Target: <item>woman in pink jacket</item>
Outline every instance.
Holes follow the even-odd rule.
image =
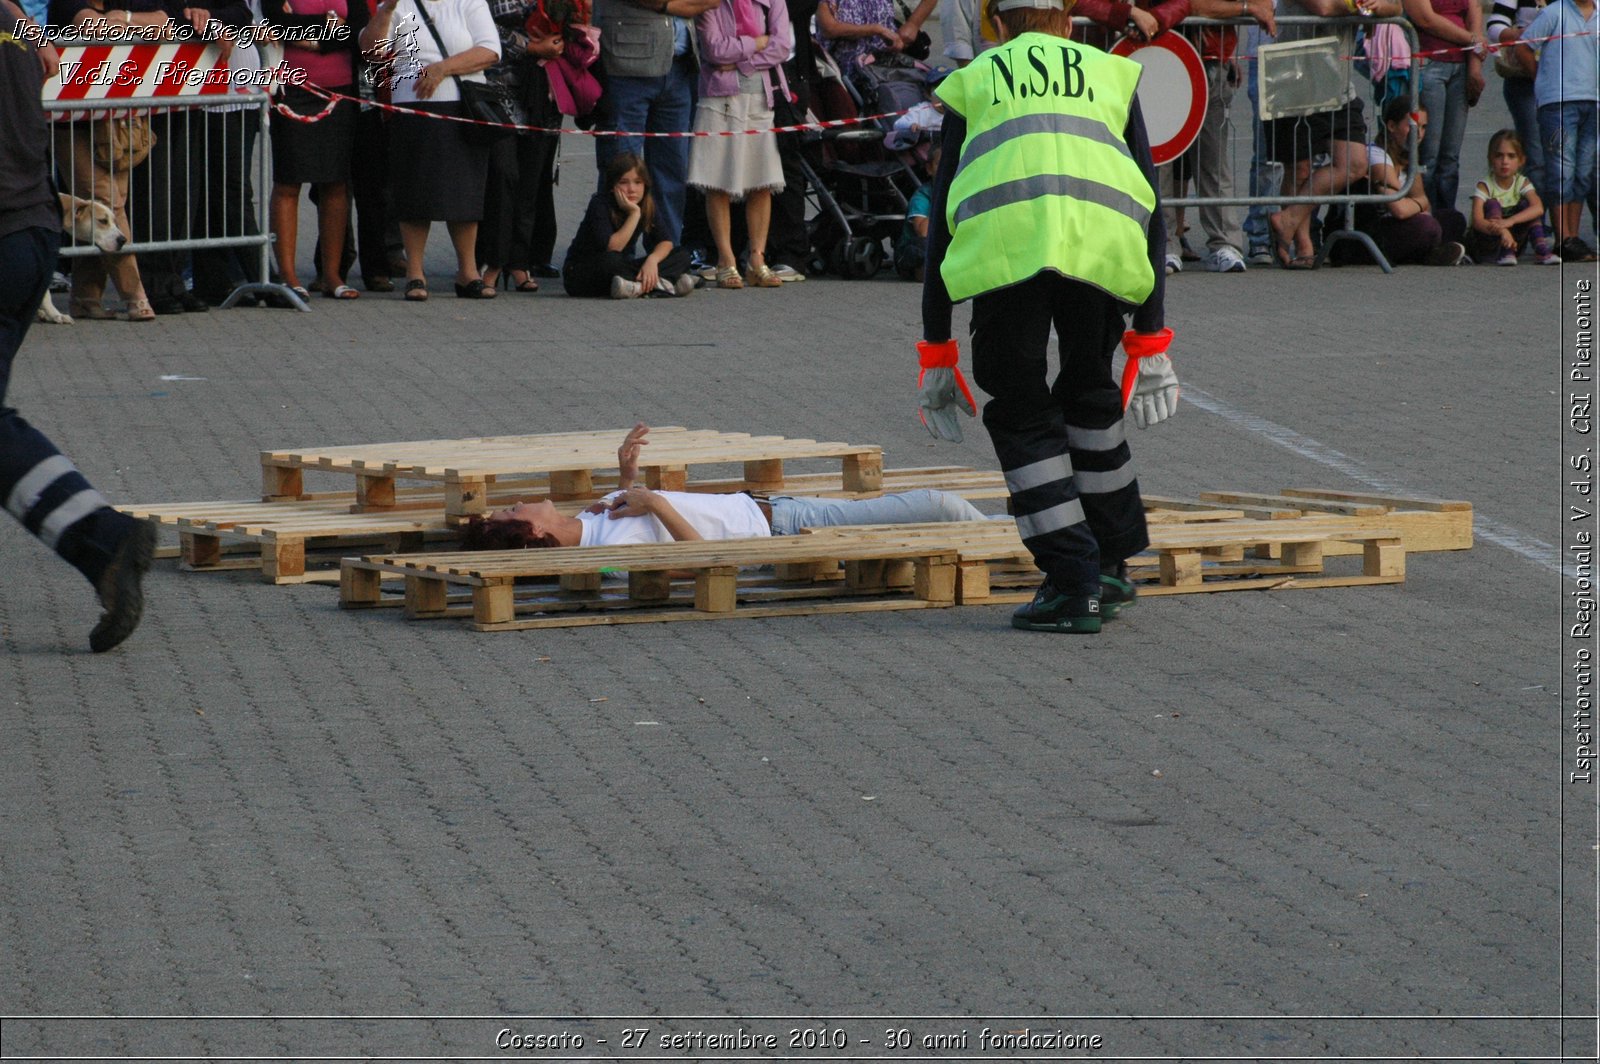
[[[748,135],[744,130],[773,128],[775,95],[789,92],[781,65],[793,47],[793,31],[784,0],[726,0],[696,17],[701,65],[695,132],[709,135],[694,140],[688,182],[705,193],[708,223],[718,251],[716,279],[722,288],[781,287],[780,281],[764,261],[773,193],[785,187],[774,134]],[[731,200],[744,199],[749,241],[747,270],[742,280],[731,240]]]

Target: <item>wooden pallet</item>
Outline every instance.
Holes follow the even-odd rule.
[[[214,571],[256,568],[272,583],[337,582],[337,560],[354,549],[376,547],[393,552],[418,550],[452,541],[454,534],[444,509],[445,491],[436,485],[397,488],[392,509],[352,514],[349,492],[326,492],[283,503],[246,500],[126,505],[122,511],[155,520],[179,532],[179,546],[164,553],[179,555],[184,570]],[[1408,552],[1467,549],[1472,545],[1472,510],[1469,502],[1290,487],[1276,495],[1234,492],[1204,492],[1195,498],[1145,496],[1149,526],[1252,519],[1287,520],[1318,513],[1375,518],[1403,535]],[[1000,472],[943,466],[882,471],[882,492],[931,488],[957,493],[971,500],[1006,498],[1007,492]],[[786,475],[784,491],[822,497],[862,497],[879,493],[848,490],[843,471]],[[496,479],[486,501],[491,508],[551,494],[550,475]],[[743,489],[745,479],[689,480],[686,491],[729,492]],[[1245,546],[1209,546],[1201,552],[1208,561],[1244,561]],[[1361,553],[1361,544],[1331,541],[1324,546],[1328,556]],[[615,488],[615,475],[597,474],[590,481],[595,495]],[[1275,559],[1279,548],[1268,541],[1252,549],[1258,558]],[[581,500],[560,504],[571,513],[585,505]],[[310,562],[321,561],[329,568],[314,569]]]
[[[382,581],[386,575],[404,577],[406,616],[415,619],[466,615],[459,595],[452,602],[451,587],[469,589],[473,622],[480,631],[648,621],[910,608],[1026,600],[1038,578],[1011,521],[987,521],[914,525],[854,526],[818,530],[805,535],[712,543],[697,542],[627,547],[407,555],[344,559],[341,571],[341,605],[349,609],[384,605]],[[1336,587],[1402,582],[1405,575],[1405,552],[1399,533],[1361,518],[1330,517],[1174,523],[1152,529],[1152,557],[1136,568],[1143,595],[1225,590]],[[1357,543],[1364,556],[1360,575],[1329,575],[1322,569],[1328,543]],[[1273,545],[1281,557],[1251,563],[1246,572],[1231,564],[1207,563],[1205,552],[1219,548],[1252,548]],[[629,576],[626,596],[604,594],[603,573],[624,570]],[[673,595],[673,572],[692,570],[692,601]],[[741,567],[773,566],[773,575],[741,580]],[[518,593],[518,582],[541,578],[548,584]],[[1023,591],[996,590],[1020,582],[1029,586]]]
[[[1129,560],[1130,574],[1144,596],[1218,591],[1334,587],[1403,582],[1405,550],[1401,533],[1379,521],[1332,516],[1151,524],[1149,551]],[[833,538],[845,540],[883,536],[950,545],[960,556],[959,600],[964,603],[1026,601],[1033,593],[1040,577],[1013,526],[1004,521],[904,526],[857,526],[825,530]],[[1329,575],[1323,565],[1334,544],[1349,544],[1364,557],[1360,575]],[[1024,590],[1003,594],[995,588],[1020,585]],[[1247,550],[1258,556],[1245,561]]]
[[[1377,521],[1403,535],[1408,553],[1465,550],[1473,546],[1473,509],[1468,501],[1319,489],[1287,488],[1276,494],[1218,491],[1202,491],[1193,499],[1158,497],[1146,497],[1146,506],[1161,508],[1160,512],[1198,514],[1219,506],[1231,507],[1247,519],[1284,520],[1321,515],[1356,517]],[[1333,542],[1326,545],[1329,557],[1359,554],[1363,549],[1355,543]],[[1244,555],[1236,548],[1212,551],[1209,556],[1241,559]],[[1276,557],[1275,547],[1265,543],[1253,551],[1258,558]],[[1155,510],[1146,512],[1152,525],[1157,523],[1151,516]]]
[[[451,587],[469,588],[473,623],[480,632],[546,627],[869,610],[947,607],[956,604],[957,555],[948,547],[921,541],[874,539],[849,541],[819,534],[716,542],[686,542],[625,548],[599,547],[344,559],[341,572],[340,601],[345,609],[381,605],[384,574],[405,577],[405,615],[415,620],[462,614],[451,605]],[[742,568],[762,566],[810,567],[844,564],[846,600],[820,604],[810,600],[816,589],[802,587],[803,601],[740,602],[739,573]],[[541,578],[562,580],[561,598],[520,603],[522,611],[543,610],[544,616],[518,618],[517,581]],[[625,569],[629,586],[623,610],[600,594],[604,572]],[[897,593],[890,580],[890,565],[910,565],[910,595]],[[692,604],[673,600],[674,574],[687,573],[692,581]]]
[[[216,571],[258,568],[264,581],[280,584],[332,581],[337,575],[307,571],[308,556],[321,549],[345,550],[362,543],[380,545],[394,551],[416,550],[442,538],[455,539],[455,534],[445,522],[442,508],[351,515],[346,494],[335,499],[322,498],[290,503],[267,503],[251,500],[121,506],[123,512],[178,530],[180,568],[192,571]]]
[[[400,489],[395,510],[352,514],[347,492],[325,493],[286,503],[249,500],[127,505],[119,508],[136,517],[149,518],[178,531],[180,567],[190,571],[216,571],[259,568],[264,580],[274,583],[338,582],[337,560],[357,547],[376,547],[397,553],[414,551],[456,538],[444,510],[444,492],[436,488]],[[954,466],[883,471],[882,491],[894,492],[933,488],[975,499],[1005,497],[1006,490],[1002,474]],[[860,497],[879,493],[847,491],[842,472],[789,475],[785,490],[814,497]],[[497,483],[488,500],[491,507],[510,505],[519,500],[547,496],[548,481],[533,480]],[[689,491],[728,492],[740,490],[741,480],[689,482]],[[326,561],[334,567],[323,572],[309,567],[319,552],[334,552]],[[588,502],[570,499],[556,504],[567,513],[578,512]],[[615,486],[615,477],[596,478],[595,488],[602,492]]]
[[[304,495],[304,471],[315,470],[356,476],[355,507],[365,512],[395,509],[398,481],[428,481],[443,486],[445,513],[451,524],[485,510],[498,479],[546,473],[552,499],[592,498],[595,494],[595,472],[616,469],[616,450],[627,429],[603,431],[369,444],[308,450],[262,452],[263,501],[287,501]],[[681,491],[687,486],[689,466],[733,463],[744,465],[743,490],[789,490],[784,463],[801,459],[839,458],[844,489],[855,492],[878,491],[882,485],[882,447],[671,427],[653,428],[639,465],[648,487]]]

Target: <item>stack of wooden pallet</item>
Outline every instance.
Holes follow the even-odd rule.
[[[996,521],[819,529],[802,536],[715,543],[678,543],[649,547],[394,555],[344,559],[341,580],[341,605],[353,609],[403,605],[408,619],[470,618],[479,631],[810,613],[894,610],[1025,601],[1040,579],[1011,521]],[[1471,546],[1471,506],[1456,501],[1344,496],[1303,490],[1294,496],[1308,507],[1293,513],[1253,496],[1246,513],[1209,499],[1170,499],[1150,510],[1151,548],[1131,562],[1142,596],[1233,590],[1341,587],[1402,582],[1411,536],[1426,550],[1461,550]],[[1359,571],[1338,575],[1325,570],[1328,556],[1360,554]],[[384,578],[403,579],[403,591],[385,589]]]
[[[574,510],[616,486],[616,448],[626,429],[589,432],[389,443],[260,453],[263,476],[261,499],[129,505],[123,511],[155,520],[178,531],[182,567],[195,570],[257,568],[273,583],[336,582],[337,572],[307,568],[310,554],[375,546],[403,552],[454,539],[452,530],[468,516],[522,499],[546,497],[571,502]],[[884,477],[881,447],[672,427],[653,427],[640,472],[651,486],[671,490],[718,491],[776,491],[816,495],[858,495],[934,486],[979,498],[1005,494],[1000,475],[950,467],[895,471]],[[306,473],[354,477],[354,490],[306,493]],[[742,466],[741,477],[690,480],[693,467]],[[838,462],[834,472],[794,472],[794,462]]]
[[[123,507],[178,531],[182,568],[200,571],[252,567],[271,583],[341,582],[341,604],[351,609],[403,604],[409,618],[468,616],[483,630],[676,619],[917,608],[1025,600],[1040,578],[1010,521],[839,528],[765,540],[466,554],[453,551],[457,527],[467,516],[522,499],[549,496],[570,513],[617,485],[615,448],[625,429],[591,432],[426,441],[262,452],[263,495],[258,499]],[[1392,583],[1404,580],[1406,553],[1470,548],[1473,512],[1466,502],[1308,489],[1274,493],[1204,492],[1192,498],[1145,496],[1152,548],[1130,563],[1143,595]],[[933,487],[975,499],[1003,499],[1007,493],[1000,473],[955,467],[885,470],[877,447],[670,427],[653,429],[640,473],[655,488],[712,492],[755,491],[844,498]],[[354,490],[306,492],[306,474],[354,477]],[[1326,559],[1360,554],[1358,571],[1328,572]],[[802,460],[838,463],[825,471],[795,471]],[[717,466],[739,466],[742,476],[715,475]]]

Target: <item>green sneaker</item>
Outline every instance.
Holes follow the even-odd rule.
[[[1104,620],[1115,620],[1123,610],[1136,604],[1137,598],[1137,588],[1128,577],[1126,565],[1119,565],[1116,574],[1102,573],[1100,577],[1100,605],[1101,615]]]
[[[1096,596],[1070,596],[1060,593],[1047,579],[1042,584],[1031,602],[1018,608],[1012,615],[1012,626],[1017,629],[1081,634],[1098,633],[1101,629],[1100,603]]]

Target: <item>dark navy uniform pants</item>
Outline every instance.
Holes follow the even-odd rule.
[[[1112,373],[1112,356],[1124,333],[1124,306],[1103,291],[1045,272],[1025,282],[974,298],[971,344],[975,382],[992,396],[982,414],[1005,474],[1018,530],[1038,565],[1059,591],[1069,594],[1098,593],[1101,560],[1112,563],[1134,555],[1149,545],[1143,509],[1125,435],[1120,389]],[[1048,346],[1052,325],[1059,339],[1061,369],[1052,384],[1048,379]]]
[[[0,497],[8,511],[32,533],[96,584],[119,544],[134,526],[135,520],[115,511],[48,439],[5,403],[13,362],[47,288],[55,263],[60,238],[57,232],[35,227],[0,238]]]

